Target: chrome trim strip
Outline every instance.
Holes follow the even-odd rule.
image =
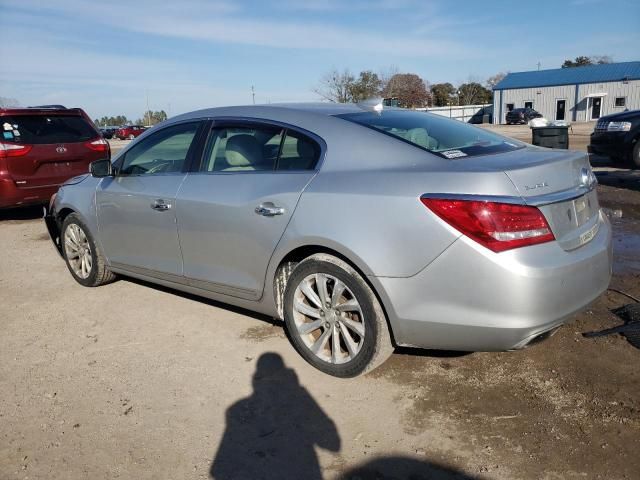
[[[421,196],[421,198],[446,199],[453,200],[478,201],[483,202],[493,202],[515,204],[524,205],[525,203],[522,197],[512,196],[486,195],[465,194],[451,193],[428,193]]]

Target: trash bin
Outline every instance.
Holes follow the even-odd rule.
[[[483,114],[482,119],[482,123],[485,124],[486,124],[490,123],[490,116],[487,114]]]
[[[544,127],[532,127],[532,144],[537,146],[560,149],[569,149],[568,126],[546,126]]]

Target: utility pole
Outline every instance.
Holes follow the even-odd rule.
[[[253,105],[255,105],[255,92],[253,84],[251,87],[252,99]]]

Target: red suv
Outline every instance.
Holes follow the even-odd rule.
[[[146,129],[144,126],[137,125],[133,126],[124,126],[117,130],[114,136],[122,140],[127,139],[132,140],[142,134]]]
[[[61,184],[70,178],[88,172],[89,162],[110,157],[110,148],[84,111],[78,108],[68,109],[62,106],[45,106],[20,109],[0,109],[0,208],[46,203]]]

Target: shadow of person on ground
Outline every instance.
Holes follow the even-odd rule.
[[[337,480],[395,480],[399,479],[412,480],[474,480],[476,477],[471,476],[460,471],[431,462],[419,460],[407,457],[397,456],[391,457],[380,457],[348,470],[341,475],[337,477]]]
[[[256,371],[253,377],[253,394],[249,397],[238,401],[226,411],[226,429],[210,469],[210,476],[218,480],[297,479],[318,480],[323,479],[315,450],[316,446],[335,452],[339,451],[341,443],[335,424],[320,407],[305,388],[301,386],[294,371],[285,366],[280,355],[273,353],[265,353],[258,359]]]

